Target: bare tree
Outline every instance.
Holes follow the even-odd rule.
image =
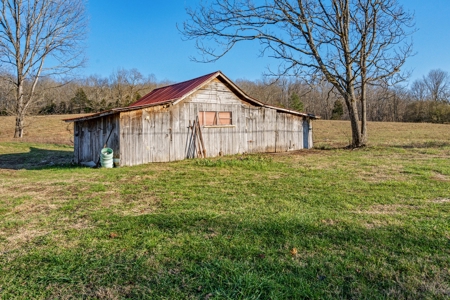
[[[6,115],[10,114],[13,110],[14,105],[13,94],[14,88],[12,84],[11,83],[12,78],[11,74],[3,72],[0,72],[0,115]]]
[[[201,61],[214,61],[225,55],[238,43],[251,40],[258,40],[262,46],[262,54],[266,53],[281,61],[278,71],[272,71],[272,75],[312,75],[321,72],[343,98],[347,107],[352,129],[352,147],[363,147],[367,142],[366,87],[370,84],[397,74],[407,58],[411,55],[412,45],[407,39],[412,25],[413,16],[403,10],[396,0],[269,0],[263,2],[248,0],[213,0],[205,5],[200,5],[196,10],[187,10],[191,19],[183,24],[182,32],[187,39],[197,39],[197,46],[202,55]],[[215,43],[212,48],[210,42]],[[219,45],[219,49],[213,48]]]
[[[450,78],[449,73],[444,71],[440,69],[431,70],[422,80],[422,81],[426,87],[430,100],[435,101],[440,101],[445,102],[449,101],[450,93]]]
[[[45,76],[65,74],[82,64],[83,60],[81,43],[85,37],[86,22],[85,17],[85,9],[83,0],[0,0],[0,61],[10,74],[15,91],[15,102],[14,113],[16,117],[15,133],[13,137],[23,137],[24,119],[28,109],[35,99],[35,93],[39,79]]]
[[[427,94],[427,89],[426,85],[423,80],[419,79],[416,79],[411,85],[410,91],[410,95],[413,100],[419,101],[423,101],[427,100],[428,95]]]
[[[138,70],[134,68],[130,70],[125,69],[121,68],[111,74],[110,81],[114,98],[117,106],[125,106],[137,100],[140,95],[139,93],[145,88],[145,78]]]

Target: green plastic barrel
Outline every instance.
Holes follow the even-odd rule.
[[[101,150],[100,163],[101,161],[101,166],[105,168],[113,168],[113,150],[110,148],[104,148]]]

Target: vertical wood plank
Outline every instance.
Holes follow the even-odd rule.
[[[75,122],[73,123],[74,141],[74,154],[73,159],[74,163],[78,164],[80,163],[79,158],[79,122]]]

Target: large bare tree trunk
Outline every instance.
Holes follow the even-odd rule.
[[[23,137],[24,121],[24,117],[22,114],[18,114],[16,117],[15,129],[14,138],[21,138]]]
[[[349,96],[345,97],[345,102],[348,110],[350,122],[351,123],[352,135],[352,139],[351,144],[350,146],[354,148],[362,146],[361,142],[362,138],[361,135],[361,131],[359,123],[359,119],[357,103],[355,97]]]

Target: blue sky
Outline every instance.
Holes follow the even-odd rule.
[[[225,57],[214,63],[198,63],[190,61],[190,56],[196,56],[195,42],[191,41],[184,41],[176,26],[177,22],[180,26],[188,17],[185,11],[185,7],[195,7],[200,0],[89,0],[87,5],[90,22],[86,53],[88,61],[86,67],[79,72],[83,75],[97,74],[106,77],[119,68],[135,68],[145,75],[154,74],[158,80],[183,81],[221,69],[232,81],[241,78],[252,80],[261,79],[263,73],[269,65],[275,66],[279,63],[268,58],[259,57],[258,44],[252,43],[239,45]],[[415,56],[410,58],[405,67],[413,71],[412,79],[419,78],[432,69],[440,68],[450,73],[450,0],[400,0],[406,9],[414,11],[417,31],[413,36]]]

